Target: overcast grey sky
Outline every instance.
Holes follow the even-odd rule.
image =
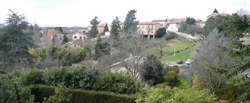
[[[100,21],[103,23],[109,23],[117,16],[123,21],[128,11],[132,9],[137,9],[137,19],[140,21],[150,21],[154,19],[176,18],[187,17],[192,17],[201,19],[205,20],[208,15],[212,12],[214,8],[217,8],[219,12],[232,13],[237,11],[242,8],[250,10],[250,0],[0,0],[0,23],[5,22],[8,14],[8,9],[12,9],[12,10],[25,15],[27,19],[30,23],[35,23],[36,21],[38,25],[43,26],[88,26],[90,21],[94,16],[98,16]]]

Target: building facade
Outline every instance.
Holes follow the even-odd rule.
[[[161,24],[156,22],[142,22],[138,24],[137,27],[137,33],[140,35],[144,37],[151,38],[155,38],[155,35],[157,31],[161,26]]]

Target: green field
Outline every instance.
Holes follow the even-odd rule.
[[[162,50],[163,50],[163,56],[159,59],[162,61],[176,61],[180,59],[185,61],[186,60],[190,58],[191,58],[192,55],[194,51],[198,46],[199,42],[197,42],[189,40],[182,38],[176,38],[178,39],[168,40],[170,41],[166,41],[162,42],[164,43]],[[161,46],[156,46],[154,47],[150,49],[149,48],[148,54],[153,54],[159,57],[160,55],[160,51],[159,47]],[[175,57],[173,54],[175,48],[175,51],[181,51],[178,53],[176,53]],[[184,49],[187,48],[189,49]]]

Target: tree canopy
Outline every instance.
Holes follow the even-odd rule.
[[[130,33],[128,34],[133,33],[137,31],[137,27],[138,21],[136,19],[136,13],[137,11],[133,9],[133,10],[128,11],[128,12],[125,19],[124,24],[123,31],[126,33]]]
[[[100,22],[97,20],[99,18],[97,16],[95,17],[90,21],[91,27],[92,25],[89,36],[93,38],[94,37],[96,37],[98,33],[97,26]]]

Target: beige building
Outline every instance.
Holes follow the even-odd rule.
[[[156,22],[140,22],[137,26],[137,33],[143,36],[144,37],[151,38],[155,38],[155,35],[157,31],[161,26],[161,24]]]
[[[103,33],[105,25],[106,24],[98,24],[97,26],[98,34],[104,34],[104,31]],[[90,27],[89,25],[87,31],[90,32],[91,30],[91,26],[92,28],[91,24]],[[110,26],[108,26],[109,28],[110,31]]]

